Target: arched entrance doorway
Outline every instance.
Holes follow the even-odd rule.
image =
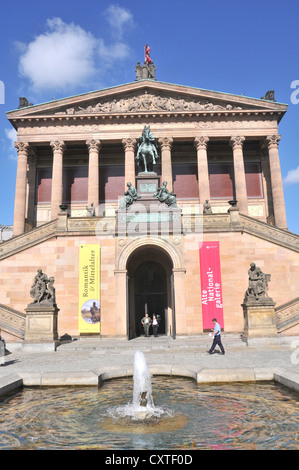
[[[152,319],[154,313],[159,319],[159,335],[163,335],[171,333],[170,328],[173,323],[173,313],[174,315],[171,275],[172,277],[172,262],[169,256],[161,249],[157,247],[148,245],[139,248],[134,251],[128,260],[127,267],[127,297],[128,301],[127,310],[127,327],[129,340],[144,334],[141,320],[147,312]]]

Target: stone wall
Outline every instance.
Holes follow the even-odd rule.
[[[58,320],[58,330],[59,336],[67,333],[73,336],[78,335],[78,281],[79,245],[86,243],[101,243],[101,295],[102,335],[115,337],[116,331],[125,336],[126,318],[122,319],[122,332],[117,324],[117,305],[125,305],[125,298],[120,298],[121,293],[116,291],[116,283],[115,268],[117,264],[116,238],[103,237],[100,241],[94,236],[72,236],[58,236],[6,258],[0,261],[0,303],[22,312],[31,301],[30,288],[37,269],[41,268],[49,276],[55,276],[56,297],[59,309]],[[241,305],[248,285],[248,271],[250,262],[254,262],[266,273],[271,273],[271,281],[269,285],[269,294],[278,306],[292,300],[299,295],[299,257],[297,252],[243,232],[218,231],[204,234],[204,241],[219,241],[220,245],[224,316],[225,331],[238,333],[243,331],[243,314]],[[202,317],[200,283],[199,251],[197,246],[188,246],[187,242],[182,242],[184,246],[185,287],[185,297],[177,308],[176,313],[181,330],[177,329],[177,334],[198,334],[202,332]],[[287,329],[283,334],[292,334]]]

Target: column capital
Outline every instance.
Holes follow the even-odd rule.
[[[27,142],[15,142],[14,145],[18,152],[19,153],[26,153],[27,155],[29,148],[29,143]]]
[[[173,138],[169,137],[162,137],[164,138],[159,138],[158,141],[162,149],[168,149],[170,150],[172,146],[173,142]]]
[[[237,149],[241,149],[243,148],[243,144],[245,140],[245,137],[243,136],[233,136],[235,137],[231,137],[230,142],[231,147],[232,145],[233,150]]]
[[[267,144],[268,148],[268,149],[273,148],[278,148],[278,144],[281,139],[281,136],[277,134],[278,135],[273,135],[267,136],[265,140]]]
[[[137,139],[133,138],[126,138],[122,140],[123,148],[124,146],[125,151],[130,150],[134,151],[135,150],[136,142],[137,144]]]
[[[90,139],[86,141],[86,145],[87,145],[89,150],[100,150],[101,146],[102,145],[100,140],[92,139]]]
[[[63,152],[66,146],[65,147],[65,142],[63,141],[53,141],[51,142],[50,143],[51,148],[52,146],[53,151],[58,151]]]
[[[196,136],[194,139],[194,144],[197,150],[203,149],[207,149],[207,146],[209,141],[209,137],[207,136]]]

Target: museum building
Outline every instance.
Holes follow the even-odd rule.
[[[0,325],[3,336],[10,340],[55,340],[65,334],[75,337],[82,335],[133,338],[143,333],[141,319],[147,313],[159,317],[159,335],[198,335],[212,327],[211,318],[217,317],[225,333],[244,333],[244,296],[248,286],[248,271],[252,262],[269,275],[266,295],[273,299],[272,333],[282,336],[299,334],[299,236],[288,231],[279,156],[279,124],[287,110],[287,105],[277,102],[271,92],[259,99],[162,82],[149,75],[144,78],[136,66],[136,80],[130,83],[36,105],[21,99],[19,108],[7,113],[8,120],[17,132],[18,161],[16,183],[13,237],[0,245]],[[45,284],[49,299],[55,286],[54,313],[43,323],[41,319],[49,303],[41,301],[34,290],[40,279],[35,278],[39,269],[46,277]],[[142,138],[155,151],[155,156],[143,156],[141,149]],[[136,196],[130,199],[130,182]],[[167,187],[167,198],[158,198]],[[253,319],[258,325],[260,312]]]

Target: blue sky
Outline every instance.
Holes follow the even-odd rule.
[[[24,96],[34,104],[133,81],[135,80],[135,64],[144,59],[144,47],[147,42],[151,48],[151,56],[157,68],[156,77],[161,81],[259,98],[268,90],[275,90],[276,101],[288,104],[288,110],[281,122],[279,129],[282,139],[279,146],[289,230],[299,234],[299,222],[297,205],[299,197],[299,160],[298,156],[299,98],[299,35],[298,30],[299,0],[224,0],[166,0],[136,1],[77,0],[27,1],[16,0],[1,6],[1,58],[0,79],[4,86],[4,96],[0,97],[0,152],[1,162],[0,185],[0,224],[13,224],[13,210],[17,161],[13,145],[14,135],[5,113],[18,107],[19,97]]]

